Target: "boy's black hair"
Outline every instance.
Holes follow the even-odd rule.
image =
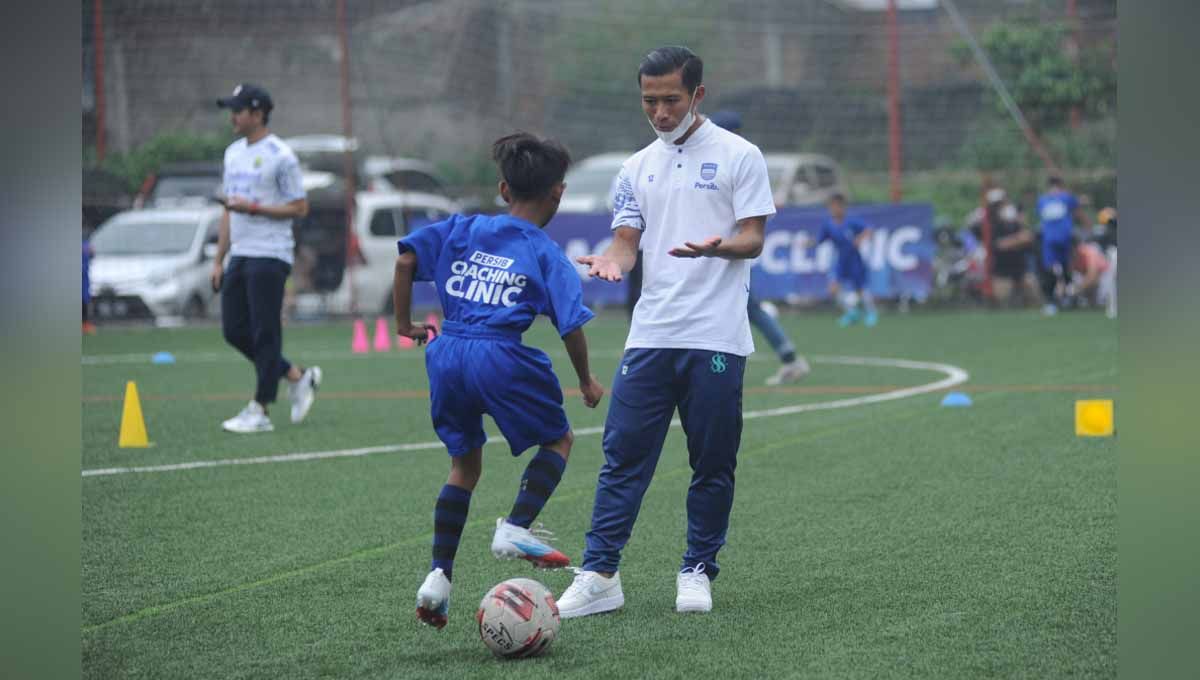
[[[652,51],[644,57],[639,67],[638,74],[638,82],[640,87],[643,75],[654,76],[666,75],[681,69],[681,79],[685,88],[689,93],[694,91],[702,82],[703,74],[703,63],[701,59],[685,46],[663,46]]]
[[[1052,187],[1062,188],[1064,185],[1063,179],[1057,175],[1051,175],[1047,181],[1047,186]]]
[[[524,201],[541,199],[548,195],[554,186],[562,182],[570,162],[570,155],[566,148],[556,140],[548,138],[543,139],[525,132],[517,132],[494,141],[492,155],[514,199]]]

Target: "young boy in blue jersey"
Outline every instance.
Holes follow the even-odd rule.
[[[838,299],[844,310],[838,322],[840,326],[846,327],[862,319],[865,326],[872,327],[877,323],[878,316],[871,293],[866,287],[867,269],[859,248],[870,236],[871,230],[857,218],[847,218],[845,197],[837,192],[828,200],[829,217],[822,222],[816,246],[828,240],[832,242],[837,252],[837,256],[831,281],[831,293]],[[862,306],[861,313],[859,309],[860,301]]]
[[[1045,305],[1042,312],[1049,317],[1057,313],[1059,296],[1057,290],[1061,284],[1064,289],[1071,276],[1072,240],[1075,219],[1081,224],[1085,223],[1077,198],[1065,189],[1062,179],[1053,175],[1048,181],[1048,191],[1038,198],[1037,210],[1041,225],[1042,257],[1042,286]]]
[[[434,428],[451,456],[451,472],[435,503],[432,569],[417,593],[417,618],[440,629],[446,624],[454,561],[473,491],[480,477],[484,436],[482,415],[493,417],[515,457],[534,445],[539,447],[524,473],[509,517],[499,518],[490,550],[498,557],[526,559],[538,567],[566,567],[570,560],[528,529],[560,481],[574,440],[562,405],[563,394],[548,357],[542,351],[521,344],[521,335],[539,314],[547,315],[560,333],[577,376],[585,405],[594,409],[605,391],[589,370],[583,325],[595,315],[582,304],[581,278],[560,248],[541,230],[555,214],[565,187],[563,179],[571,159],[559,143],[519,132],[496,141],[492,153],[501,171],[500,194],[511,208],[507,216],[455,216],[420,229],[399,241],[393,292],[398,334],[423,343],[430,329],[410,321],[413,280],[435,281],[445,317],[440,336],[429,345],[426,356]]]

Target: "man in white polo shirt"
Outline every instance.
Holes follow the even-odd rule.
[[[319,366],[303,370],[283,358],[281,312],[285,284],[293,262],[294,243],[292,221],[307,215],[308,205],[296,154],[266,128],[273,105],[270,95],[260,86],[244,83],[237,86],[230,97],[217,99],[218,107],[230,109],[232,126],[240,138],[225,149],[222,199],[226,209],[220,220],[218,250],[211,276],[213,288],[221,291],[223,337],[254,364],[256,373],[256,389],[254,397],[240,413],[221,424],[226,431],[241,433],[273,431],[267,408],[276,399],[280,378],[288,378],[292,423],[299,423],[309,412],[322,376]],[[228,267],[223,266],[226,253],[232,254]]]
[[[635,309],[622,361],[615,377],[603,441],[605,461],[600,473],[581,571],[557,603],[564,619],[613,610],[625,603],[617,566],[656,466],[674,412],[678,408],[686,437],[693,474],[687,497],[687,547],[676,580],[676,610],[682,612],[712,610],[711,582],[718,574],[717,552],[723,546],[733,499],[736,458],[742,427],[742,388],[746,357],[754,350],[747,314],[750,260],[761,253],[766,218],[775,212],[766,165],[760,150],[745,139],[711,123],[696,111],[705,94],[701,59],[684,46],[659,47],[645,57],[638,70],[643,109],[658,139],[628,159],[620,171],[614,204],[613,243],[602,255],[577,258],[594,277],[617,282],[633,267],[640,246],[644,256],[643,291]]]

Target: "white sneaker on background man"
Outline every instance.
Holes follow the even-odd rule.
[[[261,404],[252,400],[236,416],[222,422],[222,428],[227,431],[237,433],[252,433],[273,431],[273,425]]]
[[[322,379],[322,372],[319,366],[312,366],[304,371],[300,379],[295,383],[289,383],[289,399],[291,403],[291,422],[296,425],[305,418],[311,408]]]

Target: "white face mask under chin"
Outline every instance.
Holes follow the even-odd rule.
[[[680,138],[684,136],[691,127],[695,120],[694,107],[690,107],[687,113],[683,119],[673,130],[666,132],[659,130],[649,118],[648,121],[658,138],[666,144],[675,144]],[[693,91],[693,105],[695,94]]]

